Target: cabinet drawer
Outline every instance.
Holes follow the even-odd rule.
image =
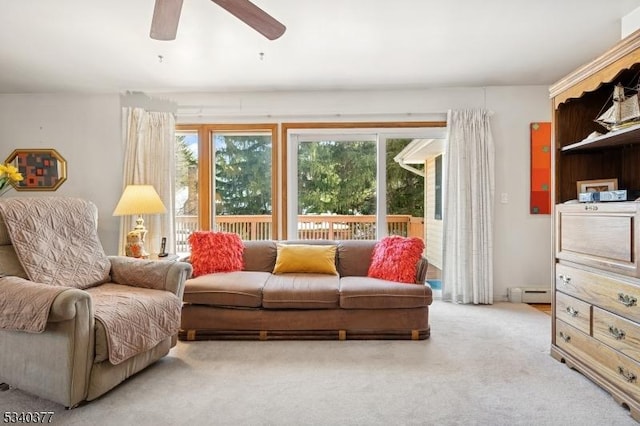
[[[591,333],[590,327],[591,325],[591,305],[575,298],[560,292],[556,292],[555,302],[556,312],[556,317],[573,326],[587,334]]]
[[[609,346],[621,352],[637,361],[640,361],[640,325],[634,322],[625,319],[604,310],[594,307],[593,310],[593,336]]]
[[[606,276],[578,269],[561,264],[556,264],[556,289],[562,292],[583,300],[634,321],[640,322],[640,287]]]
[[[599,203],[591,204],[560,205],[557,209],[556,226],[556,258],[591,266],[630,276],[640,277],[640,269],[636,254],[638,250],[638,209],[637,203],[619,203],[605,204]]]
[[[620,388],[630,395],[636,400],[640,400],[640,365],[625,355],[611,348],[560,320],[556,320],[556,345],[580,360],[598,373],[608,381]]]

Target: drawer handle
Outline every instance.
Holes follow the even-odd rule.
[[[571,316],[574,317],[578,316],[579,312],[580,311],[575,310],[573,307],[569,306],[566,308],[566,312]]]
[[[560,338],[562,338],[566,343],[570,342],[571,338],[570,336],[561,331],[559,333]]]
[[[637,378],[636,375],[629,371],[625,371],[625,370],[622,366],[618,366],[617,370],[619,374],[623,376],[626,381],[630,383],[635,382]]]
[[[610,333],[616,340],[621,340],[625,338],[626,334],[623,330],[617,328],[610,324],[608,328]]]
[[[637,298],[633,297],[633,296],[622,294],[624,293],[618,293],[618,301],[624,305],[628,307],[636,306],[637,302]]]
[[[569,285],[571,280],[571,277],[564,275],[565,274],[560,274],[559,277],[563,284],[565,285]]]

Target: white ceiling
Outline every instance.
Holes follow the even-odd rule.
[[[169,42],[151,40],[148,35],[155,0],[3,0],[0,7],[0,93],[83,92],[96,93],[134,91],[154,92],[427,88],[453,86],[524,85],[551,84],[578,66],[598,56],[620,39],[620,18],[640,6],[640,0],[256,0],[256,4],[287,26],[285,34],[278,40],[269,41],[209,0],[185,0],[176,40]]]

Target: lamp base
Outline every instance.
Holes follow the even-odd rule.
[[[125,248],[125,252],[126,256],[130,257],[146,259],[150,255],[146,251],[144,247],[144,233],[137,230],[131,230],[127,235],[127,242]]]

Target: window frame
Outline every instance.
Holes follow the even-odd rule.
[[[212,230],[214,218],[214,209],[212,208],[213,194],[212,180],[215,175],[215,163],[212,155],[214,150],[212,145],[214,141],[212,135],[219,133],[270,133],[272,150],[271,155],[271,186],[272,190],[271,199],[272,210],[271,214],[272,218],[271,223],[273,239],[278,235],[278,225],[280,213],[279,199],[280,191],[277,184],[278,174],[279,125],[275,123],[246,123],[216,124],[182,124],[176,125],[176,131],[196,131],[198,135],[198,179],[199,185],[198,193],[199,197],[198,208],[198,225],[200,230]]]

